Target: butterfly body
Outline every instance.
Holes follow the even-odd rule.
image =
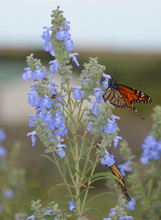
[[[152,99],[149,96],[142,92],[133,88],[119,84],[118,84],[114,81],[112,81],[109,85],[102,97],[106,103],[107,99],[111,104],[117,108],[128,108],[135,113],[142,119],[144,119],[143,117],[133,104],[134,103],[151,103]]]

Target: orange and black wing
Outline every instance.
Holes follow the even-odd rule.
[[[118,87],[118,90],[122,96],[126,103],[127,108],[128,108],[136,114],[142,119],[144,119],[140,112],[137,110],[133,104],[134,103],[142,103],[146,104],[147,103],[151,103],[152,99],[149,96],[142,92],[132,88],[122,85],[118,84],[117,89]]]
[[[122,184],[118,181],[117,181],[119,186],[120,186],[121,189],[124,195],[127,199],[129,201],[131,201],[131,199],[127,192],[127,190],[125,182],[121,174],[115,165],[112,165],[110,168],[113,174],[114,175],[124,184]]]
[[[105,92],[102,97],[103,97],[104,101],[107,101],[108,100],[111,104],[117,108],[126,108],[126,103],[119,91],[116,89],[112,89],[110,86]]]
[[[142,119],[144,119],[143,117],[133,104],[134,103],[151,103],[152,101],[152,100],[149,96],[142,92],[132,88],[119,84],[118,84],[114,81],[112,81],[109,85],[109,87],[102,96],[105,102],[107,99],[110,103],[116,107],[121,108],[128,108],[135,113]]]
[[[117,87],[118,91],[119,91],[123,98],[127,98],[127,100],[131,103],[151,103],[152,101],[152,100],[149,96],[142,92],[138,90],[122,85],[118,84]]]

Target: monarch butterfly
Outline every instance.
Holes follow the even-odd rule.
[[[114,176],[115,175],[120,181],[124,184],[122,184],[118,181],[117,180],[118,184],[122,190],[122,191],[124,195],[127,199],[129,201],[131,201],[131,199],[127,192],[127,190],[125,182],[121,174],[115,165],[113,165],[109,167],[111,170]]]
[[[151,103],[152,101],[152,100],[149,96],[142,92],[138,90],[119,84],[112,80],[109,85],[102,97],[103,97],[104,101],[108,100],[113,106],[120,108],[128,108],[136,114],[142,119],[144,120],[143,116],[140,113],[135,107],[133,104],[134,103]]]

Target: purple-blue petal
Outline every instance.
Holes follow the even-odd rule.
[[[114,156],[107,152],[107,150],[105,150],[105,154],[102,159],[101,162],[102,165],[107,165],[108,167],[112,166],[115,162]]]

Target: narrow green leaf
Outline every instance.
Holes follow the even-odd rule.
[[[123,182],[114,175],[109,173],[99,173],[92,175],[92,176],[87,178],[87,179],[84,180],[84,182],[86,182],[94,178],[100,177],[97,179],[100,179],[102,175],[103,176],[109,177],[107,176],[112,177],[122,184],[124,186]]]
[[[40,155],[47,158],[55,164],[57,163],[54,161],[55,160],[46,155]]]
[[[94,196],[87,201],[86,204],[90,202],[96,198],[103,195],[110,194],[114,194],[111,192],[103,192],[105,193],[101,193]]]
[[[92,211],[96,213],[100,218],[102,220],[103,220],[103,218],[97,209],[88,207],[84,209],[83,212],[84,213],[88,211]]]
[[[79,123],[83,129],[84,131],[85,129],[85,128],[81,121],[79,119]]]
[[[76,203],[80,197],[84,194],[87,189],[88,188],[86,188],[82,190],[79,195],[76,199]]]
[[[75,121],[71,114],[65,109],[64,110],[73,122],[75,123]]]
[[[67,164],[67,166],[68,166],[74,170],[80,177],[82,172],[81,170],[80,173],[76,170],[75,165],[71,164]]]
[[[62,149],[66,152],[73,158],[73,155],[71,151],[66,148],[64,148]]]
[[[91,183],[92,183],[99,180],[107,179],[107,177],[99,177],[101,178],[96,178],[91,181]]]
[[[83,109],[81,116],[80,114],[80,121],[81,121],[86,110],[88,109],[87,106]]]
[[[87,173],[92,169],[94,165],[98,164],[100,162],[101,158],[99,159],[93,163],[93,164],[89,166],[84,175],[85,177]]]
[[[66,179],[66,162],[64,160],[64,163],[62,167],[63,173],[63,178]]]
[[[46,205],[45,208],[46,208],[50,209],[51,207],[52,206],[56,204],[68,204],[68,202],[59,201],[57,202],[52,202]]]
[[[74,212],[68,209],[60,211],[63,213],[69,213],[74,214]]]
[[[63,187],[66,187],[68,185],[65,183],[62,183],[58,184],[54,186],[48,191],[47,196],[49,197],[52,192],[56,189]]]

